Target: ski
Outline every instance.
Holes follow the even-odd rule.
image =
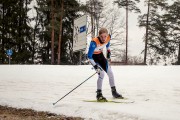
[[[90,100],[82,100],[85,102],[92,102],[105,103],[123,103],[127,104],[130,103],[134,103],[135,101],[126,100],[120,99],[116,99],[118,100],[112,100],[104,101]]]

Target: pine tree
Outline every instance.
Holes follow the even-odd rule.
[[[180,25],[179,27],[180,23],[180,1],[178,0],[176,1],[171,5],[167,7],[167,14],[166,12],[163,16],[167,26],[168,26],[169,30],[167,34],[168,34],[168,40],[169,38],[171,42],[171,46],[167,49],[169,49],[171,50],[171,54],[175,54],[177,55],[177,59],[175,64],[176,64],[180,65]]]
[[[118,4],[119,8],[125,8],[126,10],[126,64],[128,64],[128,11],[132,12],[133,11],[138,12],[136,13],[140,13],[140,9],[136,6],[136,2],[137,3],[141,2],[138,0],[133,0],[135,1],[129,0],[115,0],[114,3]]]
[[[52,25],[51,34],[51,64],[54,64],[54,8],[55,10],[54,5],[54,0],[51,0],[51,27]]]
[[[1,50],[2,50],[0,54],[2,55],[0,59],[1,59],[1,63],[5,63],[7,60],[5,53],[6,50],[11,49],[13,50],[12,61],[11,59],[12,63],[20,64],[31,63],[32,63],[32,55],[31,57],[32,52],[30,51],[31,47],[31,43],[29,41],[31,38],[31,29],[28,25],[29,20],[27,16],[27,13],[29,10],[27,6],[30,2],[32,0],[2,0],[0,3],[1,4],[2,18],[0,22],[1,33],[1,37],[0,40],[2,44],[1,45]]]
[[[165,21],[164,20],[163,14],[166,12],[166,8],[168,4],[167,5],[166,0],[149,0],[151,1],[146,1],[144,2],[148,3],[149,8],[149,12],[146,14],[140,16],[139,19],[140,27],[144,27],[148,28],[146,34],[146,44],[144,45],[147,45],[148,57],[150,64],[156,64],[161,59],[167,60],[165,56],[171,55],[169,54],[173,51],[171,49],[167,49],[170,47],[170,43],[172,43],[168,40],[168,36],[167,34],[168,30],[168,26],[167,26]],[[160,57],[163,56],[165,57]],[[150,17],[147,17],[148,16]],[[145,49],[146,51],[146,48]]]
[[[73,35],[73,20],[79,16],[78,10],[79,11],[81,10],[80,6],[78,2],[74,0],[66,0],[62,3],[64,4],[63,10],[64,14],[62,18],[63,18],[62,23],[62,27],[61,44],[60,42],[61,47],[59,48],[61,53],[60,52],[60,57],[59,55],[61,62],[58,64],[74,64],[76,56],[72,51]],[[38,6],[36,9],[38,15],[37,15],[39,23],[40,23],[38,28],[42,28],[39,31],[39,35],[38,33],[37,38],[39,41],[39,47],[40,45],[38,52],[39,59],[41,59],[41,63],[44,64],[50,64],[51,58],[51,54],[53,54],[51,51],[51,35],[50,35],[52,27],[51,24],[51,1],[49,0],[37,0]],[[60,24],[61,9],[61,0],[57,0],[59,1],[54,1],[54,48],[54,63],[58,63],[58,45],[60,29],[59,29],[61,25]]]

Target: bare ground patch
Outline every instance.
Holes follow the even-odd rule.
[[[0,120],[83,120],[83,118],[75,117],[68,117],[63,115],[59,115],[52,113],[41,111],[37,111],[30,109],[19,109],[6,106],[1,106],[0,104]]]

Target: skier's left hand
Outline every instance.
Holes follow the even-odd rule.
[[[109,48],[107,51],[107,59],[110,64],[111,62],[111,52]]]
[[[110,59],[111,55],[111,52],[109,48],[107,51],[107,59]]]
[[[107,59],[110,64],[111,62],[111,58],[110,58],[108,59]]]
[[[96,65],[94,66],[93,66],[97,73],[99,74],[102,70],[102,68],[97,65]]]

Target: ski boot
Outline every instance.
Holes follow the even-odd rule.
[[[124,99],[124,97],[116,91],[115,85],[114,87],[111,87],[112,95],[114,98],[123,99]]]
[[[102,91],[100,90],[98,90],[96,91],[97,95],[96,97],[98,102],[107,102],[107,100],[104,96],[103,98]]]

